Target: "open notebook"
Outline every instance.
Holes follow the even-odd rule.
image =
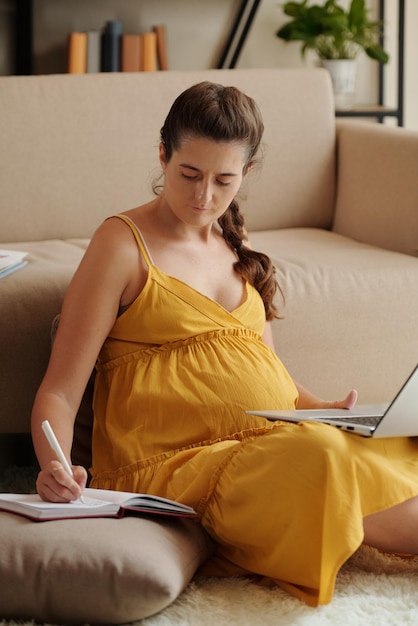
[[[100,517],[121,517],[127,513],[136,514],[154,514],[193,518],[197,516],[194,509],[186,505],[153,495],[122,492],[88,488],[83,491],[84,504],[79,500],[68,503],[59,503],[45,502],[36,494],[22,494],[0,493],[0,510],[17,513],[35,521],[45,521],[63,519]]]
[[[270,420],[279,420],[292,422],[317,421],[331,425],[352,433],[368,437],[395,437],[418,436],[418,367],[417,365],[390,404],[367,405],[357,406],[350,410],[340,409],[294,410],[265,410],[247,411],[247,413],[265,417]]]

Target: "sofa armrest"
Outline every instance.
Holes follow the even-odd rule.
[[[333,227],[334,231],[362,242],[418,257],[418,132],[371,123],[339,121],[337,125],[337,160],[338,166],[336,207]]]

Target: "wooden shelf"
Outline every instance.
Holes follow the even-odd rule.
[[[20,75],[28,75],[33,73],[33,10],[35,0],[15,0],[15,74]],[[233,25],[217,66],[219,68],[233,68],[235,67],[261,0],[241,0]]]
[[[400,126],[401,113],[399,109],[382,105],[356,105],[349,109],[336,109],[335,113],[337,117],[342,117],[377,118],[381,123],[385,117],[395,117],[398,119],[398,123]]]
[[[405,13],[405,0],[398,0],[398,48],[397,71],[397,106],[389,107],[384,105],[384,95],[385,73],[384,65],[379,63],[378,98],[378,103],[375,105],[357,105],[348,110],[336,110],[336,117],[361,117],[376,118],[379,122],[383,122],[386,117],[393,117],[397,119],[398,126],[403,126],[404,92],[404,67]],[[384,23],[385,17],[385,0],[379,0],[379,19]],[[384,31],[380,38],[380,44],[384,47]]]
[[[229,37],[222,53],[218,64],[218,68],[235,68],[237,62],[255,16],[261,0],[243,0],[238,12]]]

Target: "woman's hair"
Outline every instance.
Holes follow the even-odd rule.
[[[202,137],[221,142],[232,142],[244,146],[246,156],[243,174],[255,163],[264,129],[261,114],[254,100],[236,88],[205,81],[191,87],[178,96],[171,107],[160,133],[161,141],[165,149],[165,158],[168,163],[174,151],[179,150],[184,140],[193,137]],[[226,211],[218,220],[224,238],[230,248],[236,252],[238,259],[233,268],[249,281],[260,292],[265,308],[267,321],[277,317],[277,308],[273,301],[277,290],[283,295],[275,277],[275,267],[267,255],[250,249],[245,243],[247,239],[244,217],[239,208],[238,201],[234,199]]]

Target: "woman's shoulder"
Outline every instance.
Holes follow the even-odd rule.
[[[116,214],[105,219],[96,229],[91,239],[83,260],[85,265],[91,265],[96,274],[100,267],[104,272],[107,267],[112,267],[123,275],[129,274],[129,269],[137,267],[138,251],[138,247],[131,227]]]
[[[146,216],[144,221],[144,217],[146,214],[146,209],[147,205],[143,205],[123,212],[110,215],[98,226],[92,238],[92,242],[97,241],[109,248],[115,248],[117,251],[120,243],[136,243],[133,234],[141,229],[142,223],[146,223]]]

